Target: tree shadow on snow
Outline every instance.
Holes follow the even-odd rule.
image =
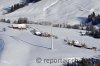
[[[28,42],[24,40],[18,38],[14,36],[9,36],[12,38],[16,40],[19,40],[30,45],[38,47],[47,49],[51,49],[51,48],[38,45],[31,43]]]
[[[86,22],[87,17],[77,17],[79,21],[83,24]]]
[[[0,59],[2,54],[2,53],[4,49],[5,44],[3,39],[0,39]]]

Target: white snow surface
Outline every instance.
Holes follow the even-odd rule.
[[[88,36],[80,36],[80,30],[69,29],[63,28],[54,28],[53,26],[53,34],[58,36],[60,38],[52,40],[54,44],[54,48],[53,50],[49,49],[51,48],[51,38],[46,38],[33,35],[30,31],[33,27],[34,28],[41,32],[46,32],[51,33],[51,28],[52,27],[48,26],[32,25],[34,24],[28,25],[32,27],[25,30],[20,30],[9,28],[7,27],[12,25],[10,24],[0,22],[0,39],[4,40],[5,46],[4,45],[4,49],[0,54],[0,66],[59,66],[63,65],[61,63],[59,64],[53,63],[55,64],[43,63],[36,63],[36,58],[40,57],[41,58],[47,59],[68,58],[72,58],[93,57],[100,58],[100,51],[95,51],[86,49],[79,48],[71,46],[67,46],[63,40],[66,38],[72,40],[76,40],[83,43],[86,43],[87,46],[94,46],[98,48],[100,50],[100,39],[96,39]],[[100,13],[100,3],[99,5],[100,0],[42,0],[36,3],[32,3],[11,13],[3,15],[4,12],[6,12],[4,9],[9,7],[14,4],[21,2],[20,0],[0,0],[0,19],[3,18],[14,20],[15,20],[21,17],[26,17],[31,21],[47,21],[56,23],[61,22],[59,23],[65,22],[69,24],[79,24],[81,19],[82,19],[87,16],[90,12],[95,11],[96,13]],[[6,28],[6,32],[2,32],[2,28]]]
[[[59,22],[65,22],[69,24],[79,24],[81,19],[85,17],[87,17],[88,14],[92,11],[94,11],[98,13],[100,12],[99,5],[100,7],[99,3],[100,1],[98,0],[42,0],[36,3],[31,3],[23,8],[19,9],[14,12],[4,15],[1,15],[0,19],[1,18],[8,18],[13,20],[18,18],[21,17],[26,17],[33,21],[44,21]],[[8,1],[4,0],[1,0],[0,3],[3,3],[1,4],[0,5],[1,6],[7,5],[6,6],[8,7],[10,3],[11,6],[13,2],[13,4],[20,1],[16,0],[6,0]],[[8,4],[3,4],[6,3]]]
[[[53,41],[54,45],[54,49],[53,50],[49,49],[51,48],[51,38],[48,38],[36,36],[32,34],[31,34],[30,30],[32,30],[32,28],[38,29],[39,31],[51,33],[50,30],[51,32],[51,27],[47,26],[33,25],[34,24],[29,25],[32,27],[27,29],[29,30],[21,30],[9,28],[6,26],[10,26],[12,24],[0,23],[1,28],[2,27],[5,27],[6,28],[6,32],[0,32],[0,39],[3,39],[5,43],[5,47],[1,54],[0,65],[1,66],[41,66],[39,65],[44,66],[59,66],[63,64],[61,63],[55,63],[51,64],[47,63],[38,63],[36,62],[36,58],[41,57],[39,58],[46,59],[53,59],[70,58],[80,58],[84,57],[87,58],[94,57],[100,55],[100,51],[95,51],[82,48],[79,48],[66,45],[64,41],[62,40],[66,38],[68,39],[77,40],[85,43],[89,46],[97,46],[95,47],[100,48],[100,41],[99,39],[95,39],[91,37],[85,36],[84,37],[79,35],[80,30],[67,29],[63,28],[53,28],[53,34],[58,36],[60,38],[58,39],[54,39]]]

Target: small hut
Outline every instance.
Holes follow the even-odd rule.
[[[42,34],[42,33],[38,31],[37,30],[34,34],[38,36],[41,36]]]

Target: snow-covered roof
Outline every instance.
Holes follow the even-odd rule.
[[[26,28],[26,24],[14,24],[11,26],[21,28]]]
[[[42,33],[38,31],[34,32],[38,35]]]
[[[11,26],[15,27],[18,27],[18,24],[14,24]]]

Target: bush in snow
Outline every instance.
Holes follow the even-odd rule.
[[[87,26],[86,29],[86,35],[93,36],[95,38],[100,38],[100,28],[98,29],[96,29],[92,24],[91,26]]]
[[[0,22],[10,23],[10,19],[5,20],[7,19],[0,19]]]
[[[63,66],[99,66],[100,64],[100,60],[99,59],[89,58],[82,58],[81,60],[77,60],[77,61],[71,63],[69,62],[63,64]]]
[[[6,28],[1,29],[4,31],[6,31]]]
[[[10,22],[9,18],[6,22],[6,23],[10,23]]]
[[[79,29],[80,27],[80,25],[73,25],[72,28],[75,29]]]
[[[0,19],[0,22],[6,22],[6,20],[4,19]]]

